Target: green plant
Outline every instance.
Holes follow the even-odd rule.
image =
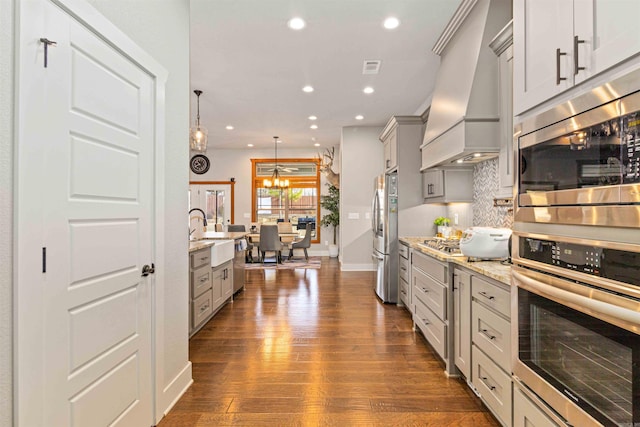
[[[321,226],[333,226],[333,244],[336,245],[337,229],[340,221],[339,208],[339,203],[340,193],[338,188],[331,184],[327,184],[329,188],[329,194],[321,196],[321,207],[330,212],[323,216],[320,222]]]
[[[440,216],[441,217],[437,217],[434,221],[434,224],[437,226],[448,226],[450,223],[450,219],[446,217]]]

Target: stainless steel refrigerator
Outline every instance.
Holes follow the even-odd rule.
[[[373,258],[377,266],[377,273],[375,291],[379,298],[386,303],[396,303],[398,298],[398,226],[397,173],[379,175],[374,182],[374,194],[372,204]]]

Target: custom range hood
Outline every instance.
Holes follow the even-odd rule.
[[[499,66],[498,59],[489,45],[492,40],[511,19],[511,0],[463,0],[432,50],[442,58],[439,68],[422,146],[422,170],[437,166],[459,166],[478,162],[498,155],[500,145],[499,114]]]

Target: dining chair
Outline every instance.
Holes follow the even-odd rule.
[[[289,246],[289,259],[293,258],[293,249],[304,249],[305,258],[308,262],[308,254],[307,249],[310,247],[312,234],[314,228],[311,223],[306,226],[304,238],[300,241],[296,242],[292,242]]]
[[[253,262],[253,250],[254,246],[250,238],[246,236],[245,240],[247,241],[247,247],[246,252],[245,259],[246,263]],[[227,228],[227,232],[246,232],[246,228],[244,224],[230,224]]]
[[[263,264],[264,263],[265,257],[265,252],[272,251],[276,253],[276,261],[277,263],[281,262],[282,257],[281,253],[282,249],[282,244],[279,237],[277,225],[262,225],[260,228],[260,239],[258,248],[260,257]]]

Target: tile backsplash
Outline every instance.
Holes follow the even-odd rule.
[[[473,185],[474,201],[472,205],[474,226],[483,226],[504,227],[511,228],[513,224],[513,209],[505,207],[493,207],[493,201],[499,190],[499,177],[498,158],[479,163],[474,166],[473,178]]]

